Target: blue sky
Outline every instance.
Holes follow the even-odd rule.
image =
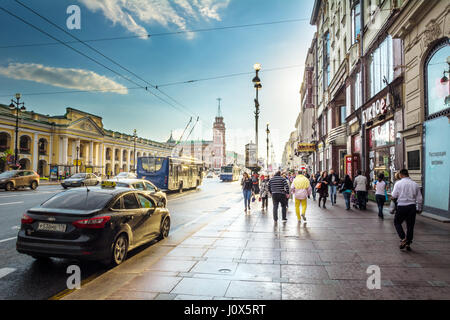
[[[313,0],[129,0],[125,8],[121,0],[36,1],[20,0],[25,4],[81,39],[90,39],[138,35],[142,32],[156,33],[257,23],[304,18],[306,21],[235,29],[165,36],[143,39],[139,38],[89,43],[95,48],[154,85],[253,71],[253,63],[262,63],[261,79],[263,87],[259,94],[261,109],[259,129],[260,150],[265,150],[265,126],[269,121],[276,158],[280,162],[284,145],[294,127],[299,108],[299,91],[304,67],[299,67],[265,73],[264,69],[302,65],[315,30],[309,23]],[[62,45],[29,47],[0,48],[0,103],[8,104],[15,92],[28,93],[105,88],[121,89],[136,86]],[[101,93],[76,93],[22,96],[28,110],[51,115],[63,115],[67,106],[102,116],[105,128],[132,134],[134,127],[140,136],[165,142],[173,129],[175,138],[180,135],[189,119],[188,115],[173,108],[141,89]],[[212,139],[212,123],[217,112],[217,97],[222,98],[222,111],[227,129],[228,149],[244,154],[244,144],[254,139],[254,90],[251,82],[253,75],[248,75],[165,87],[161,89],[189,109],[190,113],[201,116],[202,124],[197,126],[190,138]],[[1,46],[48,42],[54,41],[0,10],[0,32]],[[11,0],[1,1],[1,6],[66,42],[72,39]],[[81,10],[81,30],[67,30],[67,6],[77,4]],[[122,74],[129,76],[136,82],[143,83],[82,45],[71,45]]]

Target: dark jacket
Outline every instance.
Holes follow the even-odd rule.
[[[354,189],[353,185],[353,181],[351,179],[346,182],[345,180],[344,180],[341,190],[343,191],[348,190],[352,190]]]
[[[323,177],[319,178],[318,183],[321,183],[321,187],[318,189],[317,190],[319,194],[323,197],[324,196],[328,196],[328,179],[326,178],[321,178]]]
[[[289,185],[286,179],[280,176],[274,176],[269,182],[269,190],[271,194],[278,193],[282,194],[286,194],[289,193]]]
[[[330,186],[334,186],[333,185],[337,186],[339,183],[339,178],[337,174],[335,173],[331,174],[330,173],[327,177],[327,180]],[[332,179],[334,175],[335,182],[333,183],[332,184]]]
[[[251,179],[249,178],[247,179],[242,179],[241,183],[243,190],[252,190],[253,188],[253,184]]]

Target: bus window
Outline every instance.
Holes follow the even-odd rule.
[[[154,161],[154,170],[155,172],[160,170],[162,167],[164,160],[164,158],[155,158]]]

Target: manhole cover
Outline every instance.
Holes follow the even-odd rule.
[[[219,269],[219,272],[224,273],[229,273],[232,271],[229,269]]]

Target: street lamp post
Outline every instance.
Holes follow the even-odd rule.
[[[255,133],[256,153],[256,159],[258,159],[258,120],[260,111],[259,110],[258,91],[262,88],[261,81],[259,78],[258,74],[261,69],[261,64],[258,63],[254,64],[254,69],[257,75],[253,78],[252,82],[254,83],[254,87],[256,91],[256,99],[254,100],[255,104]]]
[[[266,137],[267,153],[267,172],[269,169],[269,134],[270,132],[269,127],[269,123],[267,123],[266,130],[267,137]]]
[[[137,131],[135,128],[133,133],[134,143],[134,155],[133,153],[134,157],[134,170],[135,174],[137,172],[136,155],[136,147],[137,135]]]
[[[16,135],[15,142],[15,154],[14,159],[15,165],[17,168],[18,164],[18,143],[19,135],[18,137],[19,121],[19,111],[25,111],[26,109],[24,105],[25,104],[24,102],[20,103],[21,94],[20,93],[16,93],[15,98],[16,96],[16,101],[12,100],[11,98],[11,103],[9,107],[12,111],[12,109],[16,109],[16,118],[15,137]]]

